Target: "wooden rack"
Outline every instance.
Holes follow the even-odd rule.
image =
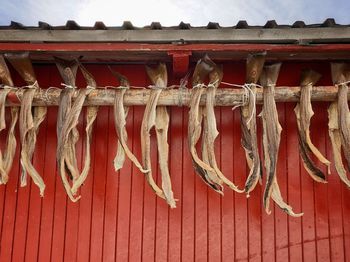
[[[158,105],[175,106],[187,106],[189,102],[190,98],[191,89],[183,88],[181,89],[168,89],[163,91],[160,96],[158,103]],[[218,88],[216,94],[216,106],[234,106],[240,103],[245,92],[242,88]],[[105,89],[104,87],[100,87],[90,93],[85,105],[111,106],[114,102],[114,89],[112,88]],[[58,88],[43,89],[41,88],[36,92],[33,103],[34,106],[57,106],[61,90],[63,90]],[[150,89],[145,88],[143,89],[133,89],[127,90],[124,99],[124,104],[128,106],[137,105],[146,105],[151,91]],[[280,86],[275,88],[275,100],[278,102],[294,102],[299,101],[300,91],[300,87],[290,87]],[[334,101],[337,96],[337,87],[333,86],[317,86],[313,88],[311,97],[312,101]],[[7,103],[8,106],[15,106],[20,105],[20,101],[22,97],[24,89],[20,88],[13,88],[8,96]],[[257,104],[262,103],[262,92],[261,88],[257,88]],[[204,91],[201,101],[202,106],[205,102],[205,93]],[[348,94],[348,99],[350,99],[350,91]]]

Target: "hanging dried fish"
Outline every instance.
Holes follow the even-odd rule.
[[[118,136],[118,144],[117,153],[114,160],[114,166],[116,171],[122,168],[125,160],[125,153],[128,157],[142,173],[148,172],[148,170],[144,170],[134,154],[132,153],[127,144],[128,137],[126,127],[126,119],[128,112],[129,108],[123,105],[125,91],[130,88],[130,84],[127,78],[119,73],[114,71],[109,67],[109,68],[112,73],[119,81],[121,86],[115,89],[114,112],[114,120],[116,132]]]
[[[11,168],[16,149],[17,142],[15,137],[14,130],[18,117],[18,107],[11,107],[11,122],[6,141],[6,144],[4,152],[0,151],[0,184],[6,184],[8,180],[8,174]],[[5,88],[0,89],[0,132],[6,128],[5,113],[5,105],[7,96],[11,88],[7,88],[13,86],[13,82],[9,71],[3,56],[1,54],[0,59],[0,77],[1,81]]]
[[[199,157],[196,149],[196,145],[199,140],[201,133],[201,128],[203,116],[203,107],[199,106],[201,96],[204,90],[204,82],[209,73],[214,69],[212,64],[208,56],[206,56],[197,62],[193,76],[191,96],[189,104],[190,110],[189,110],[188,133],[188,142],[193,164],[197,174],[202,178],[204,182],[218,193],[223,194],[221,182],[216,175],[215,171],[209,164],[209,158],[207,149],[204,150],[203,161]],[[202,148],[205,142],[202,137]],[[206,136],[208,132],[205,132],[204,137]]]
[[[342,181],[350,188],[350,181],[346,174],[346,170],[343,165],[342,161],[341,150],[342,149],[347,162],[348,169],[350,169],[350,113],[348,105],[348,101],[347,97],[348,91],[348,87],[347,83],[350,79],[350,65],[343,63],[331,63],[332,77],[333,82],[338,88],[338,96],[336,101],[331,104],[328,110],[329,118],[329,135],[331,140],[335,165],[335,167]]]
[[[85,152],[85,156],[84,160],[83,169],[79,176],[73,183],[72,189],[72,193],[75,194],[80,187],[85,181],[90,170],[91,158],[90,146],[91,142],[93,125],[96,119],[99,107],[97,106],[87,106],[86,117],[86,126],[85,131],[86,135]],[[90,92],[97,87],[96,82],[94,78],[81,63],[77,61],[80,69],[86,81],[87,85],[88,85],[86,89],[89,90],[85,95],[85,100],[87,99]]]
[[[57,139],[58,143],[57,148],[57,162],[62,157],[61,154],[64,150],[59,150],[65,145],[61,145],[62,140],[60,140],[61,132],[63,124],[68,115],[72,105],[72,99],[75,92],[76,72],[77,74],[78,65],[75,60],[66,60],[55,57],[56,65],[61,76],[66,86],[66,88],[61,91],[60,95],[58,111],[57,122]],[[65,160],[65,169],[70,179],[77,179],[77,174],[79,173],[77,167],[77,162],[75,149],[75,145],[79,138],[79,134],[75,126],[72,131],[69,135],[66,148],[65,148],[67,156]],[[66,190],[70,189],[69,183],[65,176],[61,176],[64,185]]]
[[[210,165],[209,159],[208,136],[209,131],[208,128],[208,123],[206,114],[206,110],[202,110],[202,107],[200,107],[199,114],[199,122],[203,122],[203,127],[201,143],[202,157],[202,161],[207,164]],[[217,175],[215,171],[213,171],[203,170],[210,180],[213,183],[219,186],[220,186],[220,191],[216,191],[219,193],[223,195],[223,188],[222,184],[223,182]]]
[[[79,139],[79,134],[77,129],[78,119],[84,103],[90,93],[97,85],[93,77],[78,60],[69,61],[56,58],[56,64],[67,88],[61,91],[57,124],[57,132],[58,140],[57,155],[58,167],[62,181],[68,196],[74,202],[80,199],[80,196],[76,197],[74,196],[79,188],[84,182],[88,174],[90,167],[91,156],[90,155],[90,148],[92,131],[92,127],[97,115],[98,107],[96,106],[88,106],[86,116],[86,134],[85,155],[82,172],[80,173],[77,164],[75,145]],[[88,87],[83,89],[75,90],[76,71],[79,66],[87,83]],[[72,104],[72,99],[75,92],[79,93]],[[66,176],[66,173],[73,181],[71,186]]]
[[[248,95],[248,104],[244,105],[240,108],[241,122],[241,134],[242,132],[241,144],[245,151],[247,161],[250,171],[245,184],[245,190],[248,198],[250,193],[255,187],[262,175],[261,164],[258,149],[257,137],[256,118],[256,83],[258,82],[260,75],[262,71],[265,60],[265,54],[255,54],[253,55],[249,55],[247,60],[246,67],[246,91]]]
[[[79,134],[77,128],[74,126],[69,134],[62,133],[64,124],[70,113],[72,106],[72,99],[75,92],[76,73],[77,73],[78,66],[77,62],[73,60],[71,61],[55,58],[56,65],[65,84],[66,88],[61,91],[60,95],[57,122],[57,159],[58,169],[65,189],[67,194],[72,201],[76,202],[79,198],[75,198],[71,190],[71,186],[66,176],[66,172],[70,179],[75,181],[78,177],[79,171],[78,171],[75,146],[79,138]],[[67,137],[67,141],[64,141],[63,137]]]
[[[205,141],[206,148],[207,158],[209,164],[214,170],[216,175],[219,179],[221,184],[222,182],[228,186],[233,190],[241,193],[245,191],[239,190],[235,184],[225,177],[217,165],[214,148],[215,140],[219,134],[216,124],[216,119],[214,111],[215,99],[216,90],[220,84],[223,76],[223,72],[221,68],[216,65],[210,60],[207,61],[211,62],[214,69],[209,73],[209,83],[207,87],[206,98],[205,119],[206,123],[204,126],[204,133],[207,133],[203,138]]]
[[[314,180],[318,182],[326,183],[325,176],[322,171],[318,168],[310,158],[309,153],[311,152],[324,164],[328,166],[328,173],[330,173],[330,163],[319,151],[313,144],[310,137],[310,122],[311,118],[314,114],[311,103],[311,94],[313,85],[321,78],[320,74],[312,70],[303,70],[301,77],[301,91],[300,102],[296,106],[294,110],[297,118],[298,129],[299,147],[304,166],[307,171]]]
[[[22,169],[21,186],[25,186],[27,182],[27,172],[32,178],[34,183],[39,187],[41,196],[43,196],[45,188],[44,182],[38,172],[36,171],[31,162],[35,147],[39,126],[45,118],[47,110],[47,107],[38,106],[34,108],[32,114],[32,103],[35,92],[39,89],[36,78],[28,53],[22,53],[20,54],[6,54],[5,56],[20,75],[29,86],[24,91],[21,103],[21,107],[19,117],[20,121],[19,125],[21,142],[22,147],[21,152],[21,163]]]
[[[336,170],[339,175],[339,176],[344,183],[350,188],[350,181],[347,177],[346,170],[342,162],[341,148],[342,146],[341,142],[341,138],[338,121],[338,108],[337,110],[338,105],[337,102],[332,102],[328,109],[329,124],[328,122],[329,132],[329,134],[332,146],[334,162]]]
[[[278,120],[278,116],[274,96],[274,89],[278,76],[281,64],[280,63],[269,66],[265,66],[260,77],[260,83],[264,86],[263,91],[263,109],[261,113],[263,124],[263,146],[265,165],[267,176],[267,180],[263,198],[263,202],[265,210],[270,215],[270,197],[274,200],[277,205],[285,212],[291,216],[296,217],[302,216],[302,213],[294,213],[291,206],[285,203],[283,199],[277,182],[276,171],[280,139],[280,134],[282,130]]]
[[[146,106],[141,128],[141,140],[142,158],[144,170],[148,170],[145,174],[147,180],[151,187],[158,196],[165,199],[172,209],[177,206],[176,205],[172,190],[168,166],[168,158],[169,150],[167,140],[167,134],[169,123],[169,115],[165,106],[156,106],[161,92],[167,87],[167,71],[165,63],[160,63],[156,69],[151,69],[150,67],[146,67],[146,71],[154,86],[153,90],[151,91],[149,100]],[[157,138],[159,161],[160,169],[162,177],[162,190],[157,186],[152,176],[150,153],[150,131],[154,125]]]

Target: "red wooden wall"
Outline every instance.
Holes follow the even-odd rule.
[[[266,215],[262,209],[262,187],[258,185],[249,199],[226,188],[224,198],[209,189],[194,172],[187,147],[187,134],[188,108],[171,107],[171,122],[169,134],[170,152],[170,168],[175,196],[179,200],[176,209],[170,210],[165,202],[155,196],[145,182],[144,177],[127,160],[121,172],[114,173],[112,162],[117,148],[111,108],[101,106],[93,132],[91,173],[81,191],[82,199],[77,203],[69,202],[56,169],[56,122],[57,108],[51,107],[38,135],[38,141],[33,161],[46,183],[45,198],[40,198],[38,189],[31,181],[26,188],[19,188],[19,156],[17,152],[8,184],[0,187],[0,261],[167,261],[234,261],[350,261],[350,191],[343,185],[332,167],[333,174],[328,177],[328,184],[315,184],[303,168],[298,152],[294,103],[279,103],[278,108],[280,121],[283,128],[278,167],[278,179],[283,196],[297,212],[302,211],[306,214],[301,218],[291,218],[274,206],[271,215]],[[239,113],[225,107],[216,109],[218,127],[220,134],[216,145],[218,160],[223,172],[239,186],[243,187],[247,174],[244,153],[240,145]],[[314,103],[315,116],[312,121],[312,137],[314,142],[327,157],[332,160],[331,146],[328,137],[326,103]],[[325,63],[290,63],[283,64],[278,85],[298,85],[300,70],[305,67],[310,67],[324,74],[321,84],[331,84],[329,64]],[[136,155],[140,156],[140,130],[144,107],[131,107],[127,123],[130,145]],[[35,69],[40,83],[43,87],[60,85],[61,80],[54,65],[37,65]],[[113,67],[129,77],[133,85],[149,84],[143,65],[127,65]],[[244,63],[224,63],[224,82],[244,83]],[[117,84],[104,64],[87,66],[100,85]],[[152,154],[154,174],[158,177],[156,147],[152,146]],[[81,139],[78,144],[78,159],[83,159],[83,143]],[[83,116],[78,129],[83,133]],[[259,139],[261,134],[261,123],[258,119]],[[83,86],[82,78],[79,74],[79,85]],[[16,76],[16,84],[22,84]],[[5,136],[1,133],[2,145]]]

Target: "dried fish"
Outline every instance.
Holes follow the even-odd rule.
[[[65,183],[68,183],[64,174],[66,161],[69,157],[68,153],[69,153],[66,149],[69,144],[68,141],[71,133],[73,129],[77,126],[80,113],[82,109],[85,100],[87,96],[93,90],[89,88],[78,89],[78,94],[62,126],[62,127],[58,144],[62,146],[58,149],[59,155],[59,170],[65,186],[68,195],[73,202],[77,201],[81,196],[75,197],[73,196],[75,193],[74,189],[77,189],[78,182],[80,178],[81,174],[72,174],[72,178],[77,177],[76,181],[73,181],[73,185],[71,189],[67,190],[68,185]],[[94,114],[90,115],[88,111],[86,117],[90,119],[87,122],[86,131],[90,128],[91,123],[90,122],[94,120]],[[83,171],[84,172],[86,161],[85,161]],[[89,155],[89,150],[85,153]],[[87,140],[87,145],[89,142]],[[70,169],[71,171],[75,169]],[[89,145],[86,146],[89,147]]]
[[[341,148],[342,146],[341,142],[341,138],[338,121],[338,108],[337,110],[338,105],[337,102],[332,102],[328,109],[329,123],[328,122],[329,130],[329,134],[331,141],[335,166],[337,172],[342,181],[350,188],[350,181],[347,176],[346,171],[342,162]]]
[[[202,178],[204,182],[218,193],[222,194],[222,189],[221,181],[217,177],[214,169],[210,165],[199,158],[196,148],[196,145],[199,140],[201,134],[201,130],[202,120],[203,119],[202,114],[206,110],[199,106],[200,99],[202,94],[204,90],[204,83],[205,79],[208,75],[214,68],[211,62],[209,62],[209,57],[205,56],[204,58],[198,61],[194,72],[193,76],[191,96],[189,104],[190,110],[189,110],[188,133],[188,143],[192,159],[193,164],[197,174]],[[204,153],[204,158],[210,157]]]
[[[202,118],[204,119],[199,121],[203,122],[203,127],[201,143],[202,155],[202,161],[207,164],[210,165],[209,158],[208,136],[209,131],[208,128],[208,123],[206,114],[206,110],[202,110],[202,107],[200,107],[199,114],[199,119]],[[217,175],[215,171],[212,171],[204,170],[212,183],[217,184],[215,185],[220,186],[220,191],[216,191],[219,193],[223,195],[223,185],[222,187],[223,182]]]
[[[172,190],[170,176],[168,166],[168,151],[167,134],[169,123],[169,115],[165,106],[157,106],[157,102],[162,90],[166,89],[167,85],[167,72],[165,63],[160,63],[156,69],[151,69],[150,67],[146,67],[146,71],[154,86],[154,88],[151,92],[149,100],[146,106],[141,128],[141,142],[142,158],[144,170],[148,170],[145,174],[147,181],[156,194],[160,197],[165,199],[172,209],[177,206],[176,205]],[[150,148],[150,130],[155,127],[157,139],[159,160],[160,169],[162,177],[162,190],[158,187],[153,178],[151,169]]]
[[[15,137],[14,130],[18,117],[18,107],[11,107],[11,122],[6,141],[6,144],[4,152],[0,151],[0,184],[6,184],[8,180],[8,174],[11,168],[16,149],[17,142]],[[5,113],[5,108],[6,98],[10,90],[9,88],[5,88],[0,90],[0,132],[6,128]],[[0,59],[0,78],[3,85],[13,87],[13,82],[9,71],[3,56],[1,54]]]
[[[92,133],[92,128],[97,116],[97,114],[99,107],[97,106],[88,106],[86,109],[86,122],[85,133],[86,137],[85,150],[85,155],[83,167],[82,171],[76,180],[73,180],[72,192],[74,196],[80,187],[85,181],[89,172],[90,168],[91,159],[90,148]],[[75,116],[75,117],[79,117],[80,112],[82,109],[83,102],[87,99],[91,91],[97,87],[96,82],[94,78],[79,61],[77,61],[80,69],[85,79],[88,86],[85,90],[79,90],[77,101],[81,93],[83,93],[84,99],[81,104],[77,107],[77,111],[74,113],[76,100],[74,103],[71,111]],[[76,118],[76,125],[77,123],[78,118]]]
[[[56,65],[65,84],[66,88],[61,91],[60,95],[58,111],[57,122],[57,138],[58,142],[57,151],[57,162],[62,157],[60,153],[64,151],[60,149],[65,145],[61,145],[62,140],[60,140],[61,132],[63,124],[68,115],[72,105],[72,99],[75,92],[75,86],[76,76],[78,65],[75,60],[66,60],[55,57]],[[75,145],[79,138],[79,134],[75,126],[70,134],[69,133],[68,144],[65,149],[67,152],[67,159],[65,159],[65,169],[70,179],[77,179],[76,175],[79,173],[77,166],[77,162],[75,149]],[[75,175],[75,177],[72,176]]]
[[[281,64],[280,63],[269,66],[265,66],[260,77],[260,83],[264,86],[263,91],[263,109],[261,114],[263,123],[263,147],[267,180],[263,198],[263,202],[265,210],[270,215],[270,197],[274,200],[277,205],[285,212],[291,216],[296,217],[302,216],[302,213],[294,213],[291,206],[285,203],[283,199],[277,182],[276,171],[280,139],[280,134],[282,130],[278,120],[278,116],[274,96],[274,89],[278,76]]]
[[[214,69],[209,73],[209,83],[207,87],[206,98],[206,109],[205,107],[206,116],[205,118],[206,122],[205,131],[207,131],[206,136],[204,137],[207,150],[208,162],[214,170],[216,175],[222,182],[228,186],[233,190],[241,193],[245,191],[238,189],[236,185],[227,178],[225,176],[218,167],[217,165],[214,148],[215,140],[219,134],[216,124],[216,119],[214,111],[215,98],[216,90],[220,84],[223,76],[223,72],[221,68],[216,65],[210,60]]]
[[[311,100],[311,94],[313,85],[321,78],[320,74],[312,70],[303,70],[301,78],[301,91],[300,102],[296,106],[294,110],[297,118],[298,131],[299,145],[299,151],[300,151],[304,166],[307,171],[314,180],[318,182],[326,183],[325,176],[322,171],[318,168],[310,158],[309,153],[311,152],[324,164],[328,166],[328,173],[330,173],[330,163],[319,151],[313,144],[310,137],[310,122],[312,117],[314,113],[312,109]]]
[[[116,132],[118,136],[118,144],[117,153],[114,160],[114,166],[116,171],[120,169],[123,165],[125,160],[125,153],[128,157],[142,173],[146,173],[149,171],[143,169],[142,166],[135,156],[128,147],[127,142],[128,137],[126,127],[126,119],[128,112],[129,108],[123,105],[124,97],[126,90],[130,88],[130,84],[127,78],[119,73],[114,71],[110,68],[109,68],[112,73],[115,77],[119,79],[121,86],[115,89],[114,112],[114,120]]]
[[[350,113],[348,105],[348,101],[347,97],[348,91],[348,87],[347,83],[350,79],[350,65],[343,63],[331,63],[332,78],[333,82],[338,88],[338,96],[336,101],[331,104],[328,110],[329,118],[329,133],[331,140],[332,145],[335,164],[336,169],[342,181],[350,188],[350,181],[347,177],[346,172],[342,162],[341,151],[342,148],[346,160],[348,169],[350,169]]]
[[[262,176],[262,172],[261,165],[258,148],[257,139],[256,116],[256,105],[255,107],[256,99],[256,83],[258,82],[260,75],[262,71],[265,60],[265,54],[255,54],[248,56],[246,67],[246,88],[248,96],[248,104],[244,105],[240,108],[241,120],[241,135],[242,133],[241,144],[245,151],[247,161],[250,171],[245,184],[245,192],[247,193],[247,197],[249,197],[250,192],[254,189],[257,183]]]
[[[167,137],[169,125],[169,115],[166,106],[157,106],[156,111],[155,129],[156,131],[158,150],[158,158],[162,179],[162,188],[165,198],[167,202],[171,208],[176,208],[176,203],[173,194],[168,164],[169,146],[167,141]]]
[[[21,103],[21,107],[19,117],[20,121],[19,125],[21,142],[22,147],[21,152],[21,163],[22,169],[21,186],[25,186],[27,182],[27,173],[32,177],[33,181],[39,188],[41,197],[44,195],[45,185],[41,177],[32,164],[31,160],[34,152],[39,126],[46,117],[47,107],[34,107],[32,114],[32,102],[35,93],[39,87],[37,83],[36,78],[28,53],[22,53],[20,54],[6,54],[5,56],[20,75],[29,86],[24,91]]]

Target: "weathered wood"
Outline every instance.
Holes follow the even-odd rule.
[[[191,89],[169,89],[162,92],[159,98],[158,105],[175,106],[187,106],[189,102]],[[216,106],[233,106],[240,103],[245,92],[239,88],[219,88],[216,93]],[[101,87],[91,92],[84,105],[104,105],[111,106],[114,102],[114,89],[104,89]],[[57,106],[61,89],[53,88],[47,91],[47,89],[41,89],[37,91],[34,98],[33,105]],[[124,103],[126,106],[139,105],[146,105],[150,93],[150,89],[132,89],[125,92]],[[276,87],[275,94],[275,100],[278,102],[294,102],[299,101],[300,91],[300,87]],[[333,86],[318,86],[313,88],[311,99],[313,101],[335,101],[337,94],[337,88]],[[13,106],[18,105],[23,95],[23,89],[21,90],[13,89],[9,94],[7,104]],[[262,103],[262,90],[257,87],[257,103]],[[205,91],[199,104],[204,105],[206,100]],[[350,99],[350,91],[347,98]]]
[[[241,29],[225,28],[211,30],[208,34],[208,29],[196,28],[189,30],[166,29],[158,30],[84,30],[44,30],[32,29],[22,30],[10,29],[0,30],[0,41],[3,42],[132,42],[155,43],[190,42],[240,43],[244,42],[265,43],[329,43],[350,42],[350,26],[326,28],[321,27],[315,28],[256,28]]]

